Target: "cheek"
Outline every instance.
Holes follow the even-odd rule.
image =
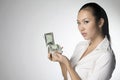
[[[90,30],[89,28],[89,33],[91,37],[97,35],[99,32],[100,31],[96,28],[91,28]]]
[[[86,29],[88,33],[89,34],[93,35],[97,33],[98,31],[97,26],[93,25],[90,26]]]

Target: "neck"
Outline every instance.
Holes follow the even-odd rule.
[[[95,47],[105,38],[101,35],[99,36],[97,36],[92,39],[91,38],[90,45],[91,46],[95,46]]]

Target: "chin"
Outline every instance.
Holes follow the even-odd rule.
[[[86,37],[83,38],[86,40],[90,40],[90,38]]]

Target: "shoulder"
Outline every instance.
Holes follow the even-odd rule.
[[[97,62],[102,62],[100,61],[109,62],[114,61],[115,63],[115,56],[112,50],[108,50],[104,51],[105,50],[101,51],[100,52],[101,56],[99,56],[99,59],[98,57]]]

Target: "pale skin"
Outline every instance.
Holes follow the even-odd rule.
[[[98,23],[96,23],[95,18],[92,13],[92,12],[91,8],[86,8],[82,10],[78,13],[77,19],[78,27],[78,28],[80,32],[84,38],[84,39],[92,41],[90,43],[90,44],[87,49],[82,56],[81,58],[80,56],[80,60],[87,55],[93,50],[94,50],[99,43],[104,39],[104,35],[103,37],[101,29],[104,23],[104,19],[102,18],[100,19]],[[58,62],[59,62],[59,63],[61,67],[62,72],[64,79],[65,80],[67,80],[67,70],[70,75],[71,79],[72,80],[81,80],[80,74],[79,76],[73,67],[72,67],[69,59],[65,56],[57,52],[53,54],[48,53],[48,57],[51,61]]]

